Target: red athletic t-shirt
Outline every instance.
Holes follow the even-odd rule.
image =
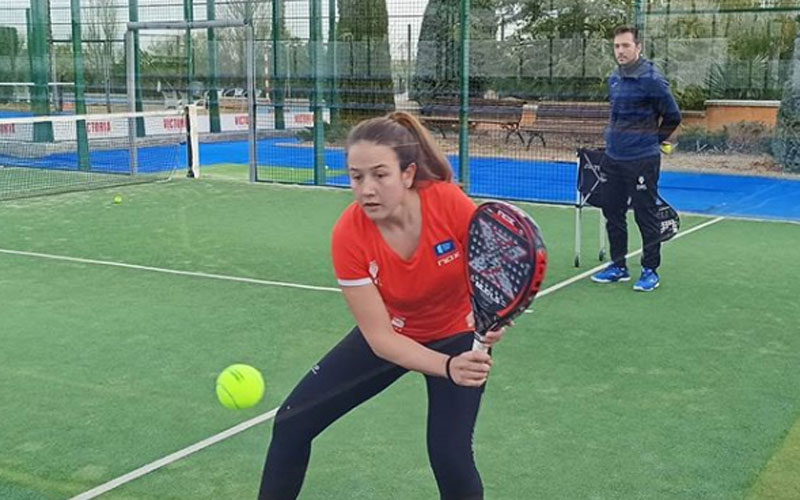
[[[449,182],[432,182],[419,189],[422,217],[422,226],[418,246],[413,256],[407,260],[400,257],[385,241],[376,225],[355,202],[346,209],[333,229],[332,242],[332,256],[335,273],[341,287],[360,286],[372,283],[377,287],[387,308],[395,331],[423,343],[448,337],[469,330],[466,318],[472,309],[469,295],[465,261],[469,220],[476,208],[475,203],[465,195],[457,185]]]

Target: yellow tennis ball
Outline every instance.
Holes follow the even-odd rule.
[[[662,142],[660,146],[661,150],[663,153],[668,155],[672,153],[674,149],[674,145],[672,143],[666,142]]]
[[[233,364],[222,371],[216,379],[216,394],[222,405],[230,409],[242,409],[249,408],[255,405],[262,399],[265,389],[265,383],[261,373],[254,367],[244,364]]]
[[[121,204],[123,200],[122,196],[120,195],[116,195],[113,199],[114,204]]]

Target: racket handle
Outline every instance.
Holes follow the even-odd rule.
[[[472,351],[489,352],[489,346],[483,342],[483,337],[476,332],[474,336]]]

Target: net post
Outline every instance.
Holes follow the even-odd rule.
[[[272,101],[274,108],[274,126],[276,130],[282,130],[285,128],[284,115],[284,95],[283,86],[285,82],[285,51],[281,45],[282,41],[280,35],[280,20],[283,16],[283,2],[277,1],[272,1],[272,31],[271,35],[272,47],[272,73],[271,77],[272,97]]]
[[[31,79],[34,84],[32,89],[31,102],[32,110],[36,116],[45,116],[50,115],[50,91],[48,69],[48,58],[49,48],[47,39],[50,23],[48,12],[49,2],[42,0],[33,0],[29,1],[30,9],[30,33],[26,42],[31,63]],[[54,138],[52,126],[49,122],[42,122],[34,125],[34,142],[53,142]]]
[[[217,79],[218,66],[217,63],[218,52],[215,29],[212,27],[207,28],[208,62],[208,78],[206,86],[208,93],[207,107],[209,112],[209,127],[211,133],[217,133],[221,132],[219,100],[219,93]],[[216,20],[216,9],[215,0],[207,0],[206,4],[207,10],[207,20]]]
[[[461,56],[459,61],[460,81],[459,131],[459,176],[465,192],[469,194],[471,181],[470,170],[469,141],[469,110],[470,90],[469,86],[470,72],[470,11],[471,7],[470,0],[461,0],[459,14],[461,30],[460,35]]]
[[[325,135],[323,111],[323,95],[324,91],[323,80],[322,28],[321,0],[310,0],[310,36],[312,75],[312,97],[311,102],[313,113],[313,149],[314,185],[323,185],[327,184],[325,158]]]
[[[248,126],[249,166],[249,178],[250,182],[257,182],[257,156],[256,143],[257,137],[256,133],[257,121],[256,123],[257,114],[255,90],[255,72],[254,63],[255,59],[254,46],[254,24],[250,18],[246,25],[246,38],[247,80]]]
[[[194,104],[189,104],[184,109],[185,125],[187,137],[187,178],[200,178],[199,145],[198,112],[198,107]]]
[[[80,0],[73,0],[70,2],[71,16],[72,42],[73,58],[73,66],[75,81],[74,93],[75,103],[74,109],[77,115],[83,115],[87,114],[84,93],[85,84],[84,71],[84,65],[82,48],[81,12]],[[76,123],[76,135],[79,169],[87,171],[91,169],[90,164],[88,138],[86,124],[86,120],[81,120]],[[54,89],[59,89],[55,85]],[[54,94],[59,95],[58,91]]]
[[[136,111],[135,59],[134,31],[130,29],[126,31],[125,38],[127,77],[128,110],[132,112]],[[129,117],[128,122],[129,154],[129,163],[131,175],[136,175],[138,171],[138,152],[136,146],[137,123],[135,117]]]

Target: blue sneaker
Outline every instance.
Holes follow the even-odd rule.
[[[660,279],[658,275],[654,269],[644,267],[641,276],[632,288],[636,291],[650,292],[659,287]]]
[[[597,283],[612,283],[622,281],[630,281],[630,275],[627,268],[613,264],[611,264],[603,270],[591,276],[591,280]]]

